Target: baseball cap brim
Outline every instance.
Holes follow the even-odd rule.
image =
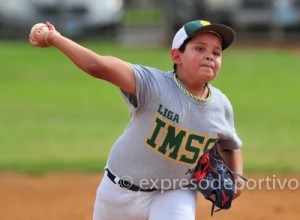
[[[199,20],[200,21],[193,21],[186,24],[177,32],[173,40],[172,47],[173,48],[178,48],[185,42],[194,37],[200,33],[207,32],[215,33],[216,34],[221,38],[222,44],[222,48],[223,50],[229,47],[233,42],[235,38],[235,31],[231,28],[225,25],[221,24],[212,24],[208,22]]]
[[[200,28],[200,30],[194,32],[187,40],[203,32],[214,32],[218,34],[221,37],[222,41],[222,48],[223,50],[229,47],[233,42],[235,38],[235,31],[229,27],[221,24],[213,24],[205,26],[204,26]]]

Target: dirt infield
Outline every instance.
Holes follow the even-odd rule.
[[[1,220],[67,220],[92,220],[93,206],[95,196],[95,192],[101,179],[101,175],[93,174],[51,174],[36,176],[32,176],[7,173],[2,173],[0,176],[0,217]],[[197,220],[209,219],[218,220],[229,220],[237,219],[248,220],[252,219],[259,220],[277,220],[281,219],[290,220],[296,220],[300,219],[300,186],[298,186],[300,181],[300,174],[279,175],[255,174],[247,174],[252,180],[240,198],[234,201],[233,206],[229,211],[225,211],[217,212],[212,219],[210,213],[211,204],[200,197],[197,212]]]

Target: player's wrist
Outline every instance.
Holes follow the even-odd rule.
[[[47,33],[45,37],[45,42],[47,45],[48,46],[52,46],[54,43],[54,38],[61,35],[60,34],[60,33],[56,31],[51,31],[47,32]]]

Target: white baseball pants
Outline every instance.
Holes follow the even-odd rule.
[[[197,192],[189,189],[180,189],[170,190],[163,192],[159,190],[151,192],[135,192],[121,187],[117,184],[113,183],[105,174],[104,177],[98,188],[94,208],[94,220],[195,220],[197,201]]]

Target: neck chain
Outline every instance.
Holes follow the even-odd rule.
[[[196,96],[195,96],[185,89],[178,81],[176,75],[175,71],[173,74],[173,76],[174,80],[179,89],[187,95],[195,99],[203,102],[207,102],[211,96],[211,91],[207,85],[206,86],[208,90],[208,97],[204,99],[200,98]]]

